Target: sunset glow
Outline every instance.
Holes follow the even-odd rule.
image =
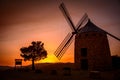
[[[32,0],[27,0],[23,2],[21,1],[11,1],[7,0],[9,1],[1,1],[0,4],[0,9],[1,7],[0,14],[0,46],[0,65],[5,65],[14,66],[14,59],[19,58],[23,58],[21,57],[20,56],[20,48],[23,47],[28,46],[30,45],[32,41],[42,41],[44,44],[44,46],[48,53],[48,57],[43,60],[35,62],[38,63],[44,63],[69,62],[74,62],[74,41],[72,44],[64,55],[60,61],[55,57],[54,52],[65,37],[71,30],[67,22],[61,12],[59,8],[60,0],[40,0],[36,1]],[[76,25],[85,12],[86,13],[87,13],[92,22],[94,23],[101,28],[116,36],[120,39],[120,15],[119,17],[120,11],[120,2],[116,2],[119,0],[113,0],[108,1],[100,0],[99,1],[91,0],[91,2],[88,1],[90,0],[62,0],[65,4],[68,10],[69,11],[73,21]],[[111,55],[120,55],[120,42],[110,37],[108,37],[110,45]],[[29,61],[25,62],[23,61],[23,65],[28,65],[32,63]]]

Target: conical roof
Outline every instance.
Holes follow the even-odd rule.
[[[85,26],[81,28],[80,27],[79,33],[90,32],[95,32],[102,33],[106,33],[104,31],[91,22],[90,19],[89,19]]]

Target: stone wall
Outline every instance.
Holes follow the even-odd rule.
[[[76,66],[76,68],[81,68],[82,64],[84,64],[84,63],[80,61],[84,59],[88,60],[88,69],[91,70],[98,70],[107,69],[111,68],[112,64],[111,60],[111,56],[110,52],[109,45],[107,37],[108,36],[104,33],[92,32],[88,32],[86,33],[81,33],[76,35],[75,40],[75,50],[74,48],[75,52],[74,59],[75,59],[75,63],[76,65],[80,65],[81,66]],[[86,48],[87,50],[87,56],[81,56],[81,50],[82,48]]]

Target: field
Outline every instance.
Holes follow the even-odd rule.
[[[0,67],[0,80],[120,80],[120,70],[115,70],[105,71],[101,71],[99,75],[92,75],[92,78],[90,75],[91,72],[86,70],[78,70],[74,69],[74,64],[70,63],[65,64],[61,63],[52,64],[48,63],[43,63],[41,64],[36,64],[36,69],[37,70],[33,71],[29,68],[31,67],[29,66],[21,68],[17,68],[16,70],[12,67]],[[68,69],[63,69],[65,68],[70,68]]]

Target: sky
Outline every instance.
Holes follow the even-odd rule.
[[[48,53],[48,57],[46,59],[39,61],[37,61],[37,63],[46,62],[74,62],[74,41],[71,45],[60,61],[55,57],[54,52],[65,37],[71,30],[69,24],[68,24],[59,8],[60,3],[63,2],[66,6],[75,25],[76,24],[77,24],[79,20],[80,20],[84,13],[87,13],[89,18],[91,19],[91,21],[99,27],[114,35],[119,38],[120,38],[120,1],[118,0],[0,0],[0,50],[0,65],[7,66],[14,66],[14,59],[23,58],[21,57],[20,56],[20,48],[23,47],[28,46],[30,45],[32,41],[42,41],[44,44],[44,46]],[[113,38],[109,36],[108,37],[110,47],[111,55],[120,55],[120,42]],[[32,63],[28,61],[26,62],[23,61],[23,65],[27,65]]]

